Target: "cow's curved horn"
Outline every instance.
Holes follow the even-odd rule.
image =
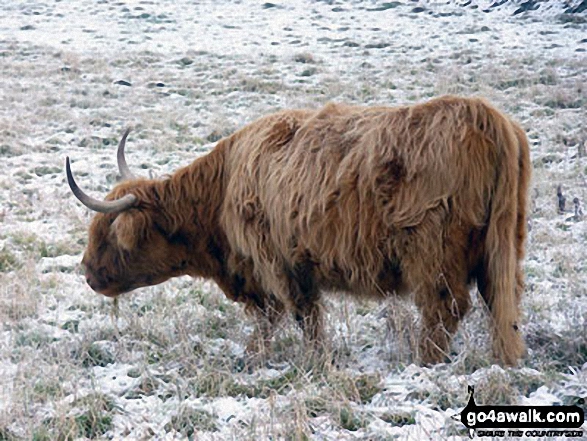
[[[73,193],[84,205],[92,210],[103,213],[117,213],[126,210],[135,204],[137,200],[136,195],[128,194],[121,198],[113,201],[100,201],[88,195],[82,191],[74,180],[71,170],[69,156],[66,159],[66,171],[68,183]]]
[[[136,177],[130,170],[126,162],[124,154],[125,145],[127,137],[131,129],[127,128],[124,133],[119,143],[117,153],[117,160],[118,164],[119,172],[123,181],[126,180],[136,179]]]

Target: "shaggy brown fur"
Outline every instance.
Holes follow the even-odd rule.
[[[108,196],[111,200],[132,192],[140,200],[135,207],[120,214],[97,214],[90,228],[90,242],[84,259],[91,287],[107,295],[116,295],[140,286],[152,285],[182,274],[214,279],[230,299],[241,301],[266,324],[260,326],[266,335],[285,310],[293,312],[309,340],[320,341],[322,332],[321,291],[343,291],[357,297],[383,298],[388,295],[413,292],[422,316],[420,355],[425,364],[445,359],[451,336],[470,306],[469,288],[475,281],[492,314],[494,354],[503,364],[515,364],[525,350],[517,328],[520,300],[524,287],[521,265],[526,235],[526,204],[530,173],[529,150],[524,132],[515,123],[481,99],[443,97],[424,104],[395,108],[368,108],[329,104],[319,111],[303,110],[285,111],[262,118],[220,142],[213,151],[165,180],[138,180],[122,183]]]

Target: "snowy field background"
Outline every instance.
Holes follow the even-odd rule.
[[[316,440],[459,439],[466,435],[463,425],[451,419],[468,402],[467,385],[475,385],[477,404],[573,404],[587,395],[587,228],[581,211],[587,202],[587,6],[585,1],[309,1],[212,1],[4,0],[0,8],[0,440],[147,439],[257,440],[261,439]],[[484,96],[523,125],[530,139],[534,166],[523,327],[529,354],[518,369],[503,369],[491,363],[486,313],[478,302],[454,341],[452,363],[426,368],[411,364],[418,318],[409,302],[359,303],[331,296],[328,305],[328,333],[333,352],[330,363],[308,365],[298,329],[288,322],[281,328],[266,359],[252,361],[243,351],[253,328],[239,305],[228,301],[214,284],[185,278],[123,296],[117,316],[110,301],[90,291],[79,268],[91,213],[74,198],[65,182],[64,161],[68,154],[80,186],[96,196],[104,195],[116,182],[115,146],[125,127],[133,126],[127,147],[127,161],[136,173],[165,175],[212,148],[215,141],[258,117],[282,108],[318,107],[329,101],[393,105],[418,102],[446,93]],[[558,185],[566,198],[565,211],[559,213]]]

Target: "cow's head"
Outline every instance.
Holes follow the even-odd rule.
[[[75,182],[70,167],[69,158],[66,159],[66,172],[69,185],[75,196],[87,207],[97,212],[90,225],[88,246],[81,262],[85,268],[87,282],[92,289],[104,295],[113,297],[140,287],[159,284],[173,277],[185,274],[189,257],[187,239],[178,233],[170,234],[164,208],[159,197],[160,181],[137,178],[130,172],[124,157],[124,148],[129,129],[124,134],[118,147],[118,166],[123,181],[117,185],[104,201],[95,199],[82,191]]]

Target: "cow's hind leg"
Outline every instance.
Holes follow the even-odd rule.
[[[436,250],[443,250],[436,253],[434,249],[429,250],[429,259],[421,259],[419,263],[414,262],[417,272],[417,282],[415,292],[415,301],[421,313],[420,356],[422,363],[429,364],[441,362],[447,359],[451,340],[456,331],[461,320],[470,308],[471,301],[467,283],[466,242],[462,240],[463,236],[458,230],[444,236],[443,243]]]
[[[470,297],[466,284],[460,283],[450,283],[445,274],[441,272],[437,285],[431,288],[419,290],[416,295],[416,303],[420,310],[422,322],[419,347],[421,361],[425,364],[431,364],[441,362],[447,359],[451,340],[458,327],[460,321],[470,307]]]
[[[494,282],[487,275],[487,269],[482,269],[477,276],[477,283],[478,289],[489,310],[491,319],[491,326],[493,334],[493,348],[494,356],[505,364],[512,365],[516,365],[517,361],[525,354],[526,350],[519,328],[520,304],[524,289],[524,274],[519,261],[516,267],[515,299],[514,310],[509,313],[514,319],[512,325],[503,329],[497,327],[496,309],[494,306],[494,300],[491,295],[494,288],[490,285]]]

